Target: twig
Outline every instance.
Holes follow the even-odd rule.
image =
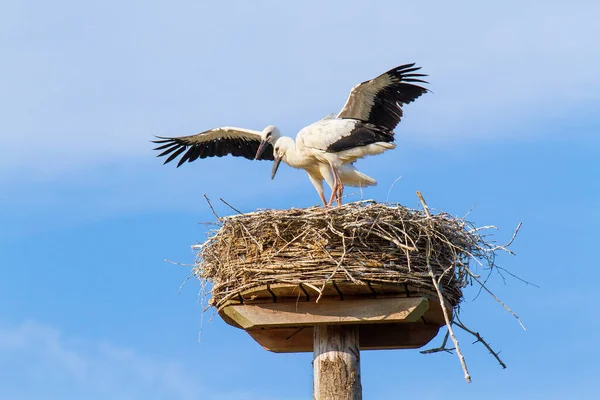
[[[482,343],[495,358],[503,369],[506,369],[506,364],[499,358],[499,353],[495,352],[491,347],[483,338],[480,334],[469,329],[456,317],[457,320],[454,321],[454,324],[465,331],[476,337],[476,343],[478,342]]]
[[[437,293],[439,299],[443,314],[448,330],[448,332],[454,344],[456,352],[463,370],[465,379],[468,384],[472,381],[463,355],[458,341],[452,329],[452,323],[446,307],[446,301],[441,291],[438,280],[435,275],[430,261],[431,259],[431,237],[427,233],[426,252],[426,262],[429,274],[429,275]],[[423,206],[423,207],[428,219],[430,219],[431,215],[428,207],[420,191],[417,191],[416,193]]]
[[[442,343],[439,347],[420,351],[421,354],[431,354],[440,352],[444,351],[445,352],[452,353],[452,351],[456,349],[454,348],[446,348],[446,346],[449,336],[449,331],[447,331],[445,335]]]
[[[482,284],[480,280],[474,277],[473,278],[474,280],[479,283],[484,290],[488,292],[496,301],[504,307],[507,311],[513,315],[513,316],[518,322],[522,328],[522,329],[526,331],[527,330],[519,318],[514,312],[512,309],[511,309],[495,295],[483,284]]]
[[[314,290],[318,293],[319,293],[319,297],[322,293],[320,289],[313,285],[309,283],[305,282],[303,282],[303,286],[304,285]]]
[[[432,217],[429,211],[429,208],[426,203],[420,191],[416,191],[416,194],[421,202],[425,213],[428,218]]]
[[[464,220],[468,217],[475,207],[475,205],[473,205],[462,218]]]
[[[487,275],[484,280],[482,286],[481,284],[476,295],[473,299],[473,301],[477,299],[479,297],[483,290],[483,286],[488,283],[487,282],[491,276],[494,270],[491,268],[490,268]]]
[[[344,271],[349,280],[356,284],[360,285],[360,282],[355,279],[347,270],[347,269],[342,266],[343,261],[346,254],[346,247],[344,244],[343,252],[339,260],[337,261],[337,265],[333,272],[326,279],[323,283],[322,287],[316,301],[317,304],[322,296],[322,294],[324,289],[326,285],[335,275],[340,267]],[[335,262],[335,260],[332,256],[327,249],[323,248],[324,251],[328,254],[331,259]],[[345,245],[345,238],[346,237],[342,236],[342,240]]]
[[[393,183],[391,185],[388,191],[388,193],[386,199],[386,204],[389,200],[389,199],[391,192],[395,185],[402,177],[403,176],[399,176],[399,177],[395,179]]]
[[[195,273],[192,272],[182,283],[179,288],[177,294],[180,294],[181,292],[181,291],[189,279],[195,276]]]
[[[166,262],[175,265],[179,266],[188,267],[194,267],[194,264],[186,264],[173,261],[166,259],[163,260]]]
[[[515,230],[514,231],[513,235],[509,242],[502,247],[508,248],[511,244],[512,244],[516,237],[522,225],[522,222],[519,222],[519,223]]]
[[[228,206],[233,210],[243,215],[243,213],[237,209],[235,208],[223,199],[221,198],[218,199]]]
[[[454,334],[451,321],[448,315],[448,312],[446,308],[445,299],[441,291],[437,280],[435,276],[429,260],[430,258],[429,256],[431,251],[430,240],[428,240],[427,245],[427,264],[432,282],[436,290],[439,299],[443,314],[448,330],[450,336],[454,344],[456,352],[462,367],[464,374],[465,379],[467,383],[471,383],[471,378],[463,355],[461,351],[459,343]]]
[[[527,285],[533,286],[539,289],[540,287],[538,285],[528,281],[514,274],[502,267],[496,266],[496,269],[501,270],[508,274],[514,278],[518,280]]]
[[[222,219],[216,212],[213,207],[211,202],[207,196],[208,195],[204,194],[204,198],[205,198],[209,206],[212,211],[212,212],[219,221],[222,221]]]

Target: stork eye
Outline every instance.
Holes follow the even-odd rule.
[[[266,135],[267,138],[270,137],[272,132],[268,132]]]

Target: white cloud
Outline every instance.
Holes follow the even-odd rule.
[[[58,399],[129,399],[199,399],[203,389],[197,384],[197,380],[176,363],[162,361],[138,354],[130,350],[117,347],[109,343],[87,341],[67,337],[55,328],[29,321],[16,326],[0,326],[0,398],[13,400]]]
[[[16,325],[8,325],[0,321],[0,398],[14,400],[137,400],[196,400],[200,399],[221,400],[231,399],[248,400],[276,400],[273,397],[241,387],[216,387],[209,382],[202,386],[202,376],[198,368],[140,353],[107,342],[70,337],[54,327],[33,321],[26,321]],[[289,400],[295,400],[294,396],[285,398]]]

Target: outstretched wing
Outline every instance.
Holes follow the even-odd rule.
[[[156,157],[160,157],[169,155],[164,164],[168,163],[176,158],[183,153],[177,165],[177,168],[186,162],[192,162],[199,158],[216,157],[230,155],[242,157],[253,160],[255,156],[261,141],[260,132],[241,128],[229,127],[222,127],[210,130],[189,136],[169,138],[160,137],[152,143],[160,144],[154,150],[163,151]],[[264,151],[259,159],[262,160],[273,160],[273,146],[268,142]]]
[[[336,118],[347,119],[355,119],[391,131],[395,128],[400,121],[403,114],[402,106],[413,101],[429,90],[425,88],[412,83],[428,83],[418,78],[427,76],[423,74],[413,73],[421,68],[412,63],[397,67],[371,80],[361,83],[352,89],[346,103]]]

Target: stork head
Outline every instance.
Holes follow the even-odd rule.
[[[274,163],[273,165],[271,179],[274,179],[279,166],[281,162],[285,157],[288,150],[294,147],[294,139],[287,137],[283,137],[275,142],[273,153],[274,157]]]
[[[254,160],[259,159],[268,144],[274,145],[275,143],[281,136],[279,129],[275,125],[270,125],[262,130],[261,134],[261,142],[258,149]]]

